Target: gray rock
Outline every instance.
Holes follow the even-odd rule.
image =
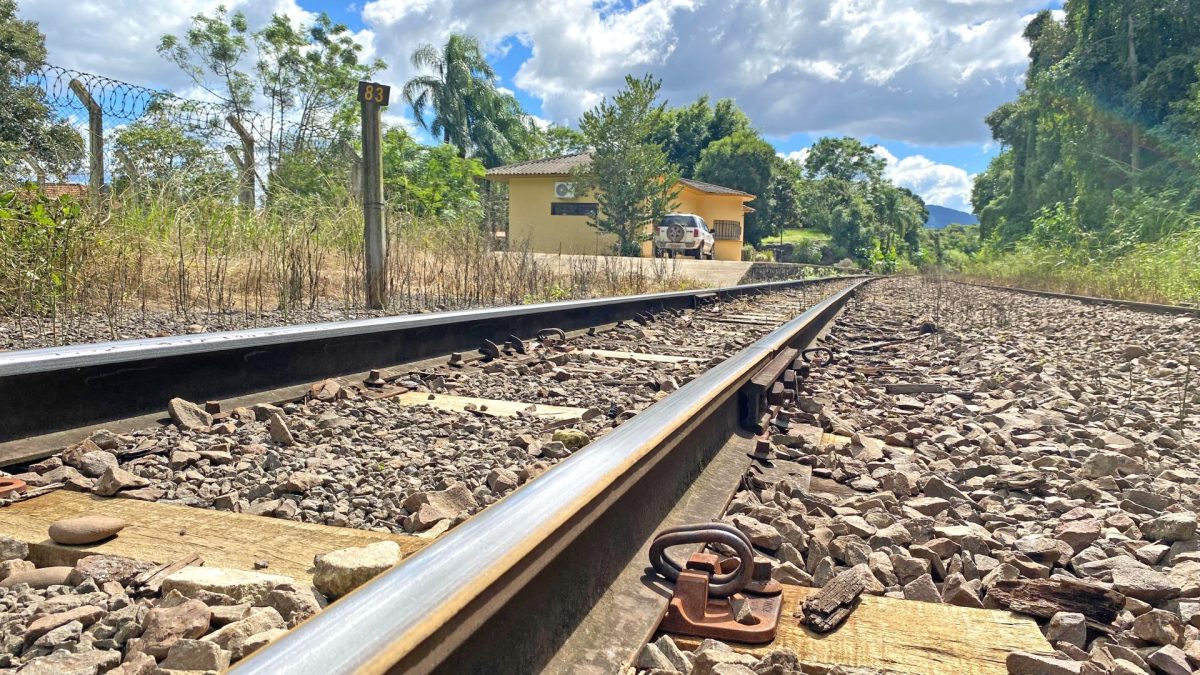
[[[1116,590],[1151,604],[1157,604],[1178,596],[1181,590],[1181,586],[1166,575],[1148,568],[1129,566],[1123,566],[1112,570],[1113,585]]]
[[[230,666],[230,653],[213,642],[189,639],[182,639],[175,643],[171,648],[160,667],[165,670],[194,671],[223,671]]]
[[[269,418],[268,429],[271,440],[279,444],[287,446],[291,446],[295,444],[294,437],[286,422],[280,413],[276,412],[272,412]]]
[[[1188,511],[1182,512],[1166,513],[1151,520],[1141,525],[1142,537],[1148,540],[1161,540],[1170,542],[1188,540],[1195,538],[1197,523],[1197,518],[1195,513]]]
[[[282,585],[292,585],[296,581],[289,577],[242,570],[211,567],[188,566],[167,577],[162,584],[162,590],[164,594],[174,590],[186,597],[196,597],[202,590],[229,596],[236,603],[244,602],[254,605],[260,605],[270,591]]]
[[[1058,612],[1052,616],[1046,630],[1046,639],[1052,643],[1065,642],[1081,648],[1085,647],[1087,629],[1085,618],[1081,613],[1069,612]]]
[[[17,560],[24,560],[28,555],[28,545],[23,541],[5,536],[0,536],[0,561]]]
[[[1151,609],[1136,618],[1133,623],[1133,633],[1139,638],[1158,645],[1178,645],[1182,643],[1184,632],[1184,625],[1182,619],[1175,613],[1157,609]]]
[[[118,465],[118,461],[114,453],[101,450],[84,453],[80,458],[78,469],[83,475],[92,478],[98,478],[110,467],[114,467]]]
[[[105,470],[96,483],[92,491],[101,496],[113,496],[122,490],[149,487],[150,481],[120,468],[110,466]]]
[[[121,662],[121,652],[106,650],[94,650],[77,653],[60,652],[30,660],[17,671],[22,675],[95,675],[99,672],[113,672],[109,670]]]
[[[275,609],[268,607],[255,607],[245,619],[229,624],[201,638],[205,641],[211,642],[231,651],[233,660],[240,659],[244,652],[245,644],[252,637],[269,630],[286,628],[285,621]]]
[[[1147,660],[1152,666],[1165,675],[1191,675],[1193,670],[1185,652],[1177,646],[1167,645],[1151,654]]]
[[[314,571],[313,584],[320,592],[331,598],[337,598],[343,596],[372,578],[396,565],[401,560],[401,552],[398,544],[392,541],[382,541],[363,547],[352,547],[317,555],[314,560]]]
[[[201,406],[180,398],[172,398],[168,404],[168,411],[171,417],[179,427],[191,431],[207,431],[213,423],[213,417]]]
[[[1073,660],[1056,658],[1046,655],[1019,651],[1010,653],[1006,659],[1006,667],[1010,675],[1081,675],[1083,664]]]
[[[412,516],[413,529],[417,531],[427,529],[441,520],[457,518],[461,514],[477,507],[478,503],[464,483],[454,483],[445,490],[434,492],[418,492],[408,497],[402,505]]]

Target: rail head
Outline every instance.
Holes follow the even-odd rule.
[[[239,674],[310,673],[382,673],[392,669],[427,671],[453,650],[464,635],[484,622],[514,589],[503,586],[522,565],[547,564],[552,539],[570,526],[587,519],[589,510],[612,508],[625,476],[661,449],[686,452],[687,448],[671,448],[671,437],[707,408],[728,401],[753,374],[783,348],[814,337],[868,279],[863,279],[836,293],[702,375],[442,537],[396,567],[372,580],[271,644],[239,663],[232,671]],[[437,636],[437,645],[424,644]]]

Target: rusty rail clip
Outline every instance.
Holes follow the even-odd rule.
[[[770,562],[756,564],[750,540],[743,532],[726,523],[703,523],[670,528],[659,533],[652,542],[649,553],[650,561],[657,573],[676,584],[666,615],[660,625],[660,630],[672,633],[754,644],[768,643],[775,638],[782,605],[781,585],[770,580]],[[737,558],[723,562],[715,553],[695,552],[683,567],[665,552],[670,546],[697,544],[723,544],[736,552]],[[735,561],[737,567],[727,569]]]
[[[822,366],[827,366],[835,363],[835,358],[833,350],[828,347],[814,347],[805,349],[801,353],[802,359],[807,363],[811,363],[810,354],[814,354],[823,353],[825,356],[825,360],[817,365]]]
[[[538,331],[536,338],[543,343],[557,342],[566,343],[567,341],[566,332],[559,328],[546,328]]]

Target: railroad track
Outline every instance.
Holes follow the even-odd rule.
[[[14,368],[34,383],[72,375],[85,388],[111,368],[166,385],[123,411],[117,435],[92,432],[91,409],[72,418],[82,429],[45,421],[34,440],[9,440],[2,449],[33,460],[38,474],[90,485],[65,469],[87,462],[45,449],[72,437],[108,447],[135,479],[108,500],[61,489],[0,509],[0,534],[25,539],[38,566],[71,564],[84,553],[123,555],[186,566],[161,583],[196,596],[194,554],[207,566],[278,573],[270,599],[248,600],[250,614],[202,638],[219,643],[236,672],[617,672],[708,669],[718,662],[786,672],[839,665],[911,673],[1072,673],[1078,662],[1140,659],[1166,673],[1186,668],[1190,655],[1173,645],[1169,615],[1192,611],[1171,594],[1198,595],[1195,482],[1200,466],[1191,374],[1200,361],[1192,317],[1161,318],[1143,308],[915,280],[851,279],[817,286],[798,284],[538,308],[532,317],[485,315],[486,331],[461,316],[411,318],[365,328],[390,337],[365,341],[344,325],[310,341],[339,371],[312,366],[290,339],[251,334],[218,361],[243,370],[211,375],[225,395],[191,394],[221,411],[198,432],[156,422],[172,375],[204,373],[204,356],[153,354],[163,364],[139,371],[134,356],[79,357],[62,367],[45,353]],[[738,588],[777,586],[753,607],[780,612],[773,644],[756,648],[735,625],[720,626],[742,654],[704,645],[676,620],[660,624],[670,602],[686,602],[658,559],[656,543],[689,539],[692,553],[717,540],[774,581],[738,575]],[[380,546],[402,558],[304,621],[293,579],[312,579],[314,555],[348,547],[365,560]],[[43,541],[51,522],[92,509],[131,521],[116,537],[84,550]],[[251,372],[262,349],[309,371],[292,385]],[[152,582],[171,570],[143,570],[121,592],[156,597]],[[451,492],[465,500],[452,513],[424,509]],[[208,585],[213,622],[231,620]],[[286,421],[290,436],[269,428],[272,414]],[[34,596],[26,615],[52,600]],[[0,646],[11,630],[0,613]],[[54,373],[38,380],[36,361]],[[677,528],[708,523],[700,534]]]
[[[623,666],[656,624],[662,598],[641,589],[645,606],[633,613],[615,609],[628,601],[630,575],[640,575],[637,548],[660,524],[683,518],[716,518],[733,491],[755,442],[742,427],[758,425],[775,380],[791,369],[796,351],[766,379],[753,377],[783,351],[810,343],[865,279],[846,278],[601,300],[16,352],[0,353],[0,407],[14,414],[0,431],[0,459],[38,495],[0,510],[1,535],[23,530],[29,540],[55,518],[98,510],[136,522],[140,512],[160,529],[179,527],[183,541],[133,528],[96,548],[80,551],[36,541],[30,559],[68,564],[85,553],[128,555],[166,563],[195,548],[208,560],[301,575],[320,546],[388,540],[401,540],[404,576],[386,575],[328,608],[297,634],[237,668],[317,672],[397,668],[486,670],[498,663],[516,673],[539,667],[573,672],[583,662],[603,672]],[[430,525],[404,516],[397,499],[391,509],[327,509],[299,498],[265,499],[262,492],[226,498],[249,462],[237,430],[262,416],[264,401],[283,404],[270,410],[291,421],[311,406],[321,418],[288,431],[314,443],[340,427],[405,414],[404,424],[431,430],[455,428],[441,440],[451,447],[465,435],[541,438],[520,465],[522,488],[498,502],[485,494],[470,510],[483,510],[434,540],[434,535],[466,514],[414,537]],[[138,479],[114,490],[146,502],[78,497],[56,487],[98,490],[107,478],[81,475],[61,447],[99,451],[98,442]],[[175,396],[206,403],[205,428],[185,432],[164,421],[163,402]],[[386,631],[339,655],[298,657],[297,644],[343,639],[369,624]],[[440,464],[403,472],[386,471],[355,477],[358,484],[409,478],[409,487],[439,487]],[[621,617],[623,644],[614,648],[609,630],[588,640],[594,625],[613,625],[600,615],[586,621],[589,608]],[[599,437],[583,450],[546,438],[565,428]],[[282,520],[368,528],[356,539],[348,527],[285,532]],[[298,550],[276,556],[255,549],[254,537],[275,537]],[[338,406],[359,406],[365,414],[325,426]],[[412,441],[395,423],[388,429],[372,427],[375,437]],[[273,437],[271,455],[304,454]],[[192,490],[208,471],[221,488]],[[315,473],[338,470],[308,456]],[[370,461],[387,459],[387,446],[372,449]],[[235,545],[213,543],[222,530]],[[452,616],[436,605],[454,601]]]

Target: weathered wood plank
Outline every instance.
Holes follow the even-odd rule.
[[[579,354],[602,358],[621,360],[630,360],[655,363],[672,363],[703,362],[705,359],[691,357],[622,351],[594,349],[579,350]]]
[[[830,666],[839,665],[925,675],[1005,675],[1005,658],[1010,651],[1051,652],[1051,648],[1032,619],[1004,611],[986,610],[862,595],[860,604],[837,630],[821,635],[811,632],[790,615],[815,589],[785,585],[785,602],[778,635],[771,644],[755,646],[733,644],[738,651],[764,653],[779,647],[792,648],[806,664]],[[700,639],[672,635],[677,642],[689,649],[699,645]]]
[[[448,411],[466,411],[471,405],[477,413],[500,417],[513,417],[526,411],[537,417],[559,421],[577,421],[589,419],[599,414],[596,409],[558,406],[514,401],[469,397],[446,394],[430,394],[426,392],[406,392],[393,398],[402,405],[409,406],[425,405]]]
[[[253,569],[255,560],[266,560],[270,567],[265,571],[304,580],[310,579],[313,557],[319,553],[386,540],[396,541],[406,557],[428,544],[428,540],[415,537],[304,523],[274,518],[119,498],[103,498],[59,489],[54,492],[0,509],[0,534],[30,543],[30,557],[40,565],[70,565],[81,557],[97,554],[119,555],[159,563],[169,563],[190,554],[198,554],[208,566]],[[58,520],[88,514],[115,516],[130,524],[113,539],[87,546],[63,546],[49,540],[48,525]]]

